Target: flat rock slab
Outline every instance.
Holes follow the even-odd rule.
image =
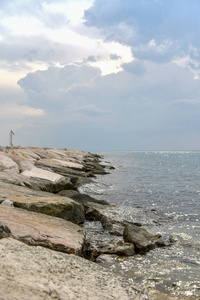
[[[27,170],[22,173],[22,175],[29,177],[45,179],[53,182],[56,182],[62,179],[64,179],[63,176],[60,175],[49,171],[48,170],[44,170],[36,167],[34,167],[30,170]]]
[[[82,255],[82,250],[84,245],[85,237],[85,233],[83,229],[77,225],[59,218],[57,218],[37,213],[27,211],[22,209],[4,206],[0,206],[0,238],[9,237],[22,241],[29,245],[38,245],[62,252],[75,254],[78,255]]]
[[[85,218],[84,209],[82,205],[76,202],[69,198],[46,192],[33,190],[26,187],[19,186],[12,184],[4,183],[0,182],[0,192],[1,190],[0,199],[0,204],[5,200],[9,200],[13,201],[14,206],[17,207],[32,211],[49,215],[65,219],[76,224],[80,224],[84,222]]]
[[[51,199],[39,198],[35,198],[29,199],[21,197],[11,198],[9,200],[13,201],[13,205],[16,207],[25,209],[31,211],[64,219],[68,221],[72,222],[76,224],[80,224],[84,223],[85,220],[84,207],[78,203],[69,198],[56,196],[49,198]]]
[[[30,247],[25,244],[15,240],[8,238],[0,240],[0,291],[0,300],[36,300],[40,299],[51,300],[55,299],[70,300],[117,300],[121,299],[126,300],[145,300],[149,298],[136,291],[132,283],[121,277],[117,276],[98,265],[94,263],[77,256],[56,252],[40,247]]]

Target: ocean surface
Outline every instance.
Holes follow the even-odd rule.
[[[180,299],[200,299],[200,152],[194,151],[117,151],[113,152],[97,152],[104,157],[103,161],[109,161],[115,168],[115,170],[111,170],[109,175],[97,176],[96,183],[85,186],[83,191],[98,199],[105,199],[111,204],[118,205],[117,212],[121,217],[131,221],[138,221],[142,223],[147,230],[153,233],[160,233],[165,236],[171,235],[175,241],[173,245],[168,247],[154,249],[143,256],[137,255],[134,257],[121,259],[116,263],[108,265],[113,271],[126,277],[141,286],[148,286],[180,297]]]

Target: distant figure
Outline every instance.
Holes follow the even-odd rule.
[[[10,135],[10,146],[13,146],[12,140],[12,136],[15,135],[13,131],[12,130],[11,128]]]

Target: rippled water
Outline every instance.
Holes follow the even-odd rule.
[[[122,274],[130,279],[132,278],[141,285],[154,287],[170,293],[191,299],[200,299],[200,152],[144,152],[124,151],[122,152],[101,152],[105,159],[113,164],[117,169],[111,171],[111,174],[104,176],[98,176],[96,184],[85,186],[85,192],[86,192],[97,198],[106,200],[111,204],[115,204],[119,205],[118,214],[129,220],[140,220],[148,230],[155,233],[170,234],[175,238],[176,242],[173,246],[164,248],[159,248],[149,252],[144,256],[136,256],[131,258],[123,259],[119,262],[115,264],[110,264],[110,268],[117,273]]]

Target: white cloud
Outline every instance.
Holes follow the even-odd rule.
[[[21,116],[38,117],[44,116],[45,115],[45,111],[41,109],[38,109],[23,105],[18,105],[14,103],[8,102],[5,103],[1,105],[0,117],[3,119],[11,118],[15,118],[16,119],[21,118]]]
[[[81,21],[82,23],[82,18],[84,14],[84,10],[88,9],[93,3],[93,0],[89,0],[81,1],[78,0],[74,1],[70,0],[72,1],[68,1],[65,3],[44,3],[43,6],[46,10],[52,13],[64,13],[72,25],[78,25]]]
[[[31,71],[47,69],[49,65],[63,65],[70,62],[82,61],[95,53],[96,62],[90,65],[99,67],[104,75],[117,72],[122,71],[121,64],[129,62],[133,59],[130,47],[123,45],[118,42],[103,41],[101,33],[96,31],[97,35],[92,37],[87,36],[85,28],[82,18],[84,14],[84,10],[89,8],[93,4],[93,0],[83,0],[81,1],[53,2],[55,1],[37,3],[31,15],[31,5],[22,1],[14,8],[11,1],[9,6],[4,6],[9,10],[2,17],[1,22],[7,32],[4,36],[4,40],[0,48],[0,54],[4,59],[13,61],[11,67],[14,67],[14,64],[20,64],[27,65],[27,69],[24,67],[24,73],[16,73],[11,80],[15,81],[18,74],[18,79]],[[6,76],[4,76],[4,82],[11,79],[11,74],[7,72]],[[120,57],[117,61],[109,58],[113,54]],[[31,70],[29,69],[31,61]]]
[[[194,144],[189,137],[197,137],[200,127],[199,119],[200,92],[198,79],[200,75],[200,65],[198,33],[194,26],[195,22],[199,23],[195,9],[197,2],[190,4],[185,0],[170,1],[160,0],[128,1],[117,0],[114,6],[112,0],[75,0],[18,1],[10,0],[1,2],[0,21],[1,32],[0,41],[0,91],[1,113],[0,128],[5,139],[11,127],[15,132],[19,143],[64,147],[83,148],[147,149],[151,147],[176,143],[180,137],[182,145],[189,140]],[[181,19],[181,14],[186,16],[187,29]],[[89,9],[85,13],[86,23],[82,19],[85,9]],[[19,86],[15,88],[18,80]]]

